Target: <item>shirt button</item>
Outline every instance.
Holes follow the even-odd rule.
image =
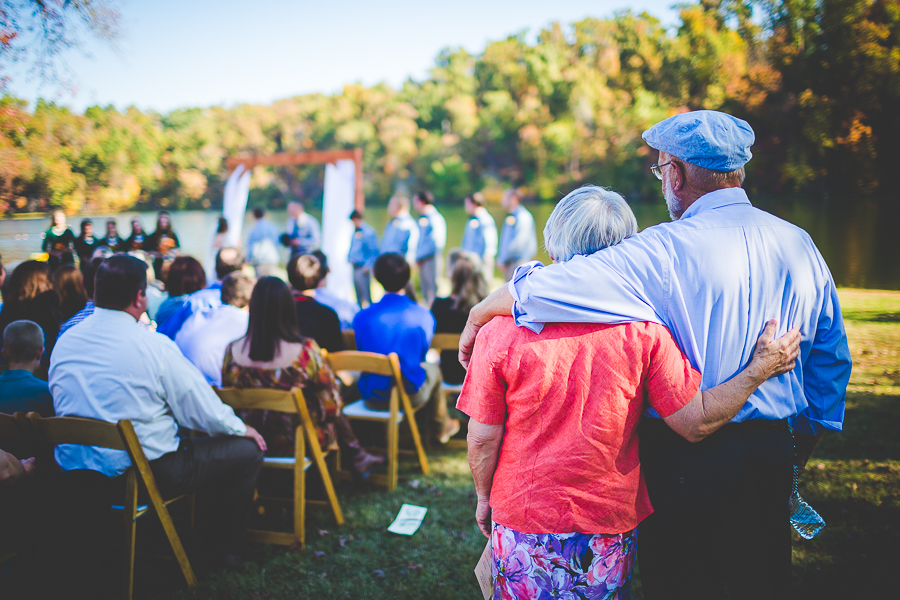
[[[684,482],[685,484],[685,479],[684,477],[680,477],[679,479],[679,483],[683,484]]]

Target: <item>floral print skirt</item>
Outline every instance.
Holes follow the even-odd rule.
[[[546,534],[520,533],[494,522],[492,529],[492,576],[494,583],[494,600],[548,600],[555,599],[578,600],[630,600],[630,581],[636,555],[638,528],[619,534],[584,534],[580,533]]]

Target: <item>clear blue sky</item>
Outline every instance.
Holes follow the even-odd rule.
[[[638,13],[645,10],[670,25],[678,22],[673,0],[533,0],[369,1],[246,0],[238,3],[231,0],[123,0],[118,3],[122,16],[122,36],[114,49],[95,43],[87,44],[88,58],[74,50],[65,56],[78,87],[75,95],[15,74],[9,91],[31,102],[40,96],[66,104],[79,111],[92,104],[113,104],[121,109],[131,105],[165,112],[178,107],[262,103],[309,92],[334,93],[353,81],[371,85],[382,81],[397,87],[408,78],[423,79],[441,48],[460,47],[479,54],[487,43],[527,29],[529,41],[550,22],[571,23],[588,16],[605,17],[624,7]]]

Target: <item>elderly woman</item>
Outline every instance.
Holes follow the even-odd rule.
[[[700,393],[700,378],[665,327],[654,323],[592,324],[549,324],[538,334],[516,327],[511,317],[495,319],[480,330],[457,408],[469,415],[469,458],[477,493],[476,519],[480,530],[493,541],[494,598],[570,597],[591,598],[628,598],[639,523],[652,512],[639,463],[637,426],[643,412],[652,409],[676,432],[694,443],[730,421],[751,394],[766,378],[790,371],[799,352],[799,333],[795,330],[773,342],[774,320],[767,323],[750,364],[729,382]],[[637,231],[636,219],[620,194],[588,185],[565,196],[551,214],[544,231],[545,245],[554,262],[576,260],[620,242]]]

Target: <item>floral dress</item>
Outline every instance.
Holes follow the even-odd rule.
[[[545,534],[521,533],[494,522],[492,529],[492,577],[494,584],[493,600],[548,600],[555,599],[578,600],[627,600],[631,598],[630,581],[637,548],[637,529],[618,534],[587,534],[579,533]]]
[[[318,435],[318,440],[323,450],[330,447],[336,442],[335,419],[340,412],[341,402],[333,372],[323,358],[319,348],[313,340],[308,339],[303,342],[303,347],[299,356],[290,367],[274,369],[242,366],[235,362],[232,351],[233,341],[226,349],[223,364],[223,386],[242,388],[270,388],[288,390],[298,386],[302,388],[308,409]],[[295,430],[299,423],[299,415],[259,410],[239,411],[238,416],[248,424],[257,429],[268,444],[267,456],[293,456],[294,450]]]

